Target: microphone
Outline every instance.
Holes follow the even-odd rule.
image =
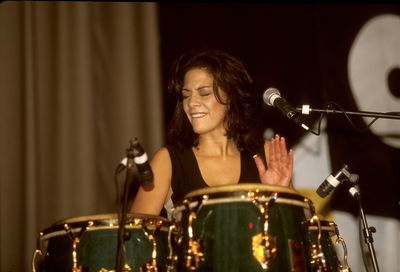
[[[269,88],[264,92],[263,96],[263,100],[268,106],[272,106],[278,108],[287,118],[292,120],[303,127],[305,130],[309,130],[309,127],[302,123],[299,116],[298,115],[296,109],[291,105],[282,97],[281,96],[280,91],[275,88]]]
[[[137,168],[140,180],[141,185],[144,186],[148,186],[153,184],[153,173],[150,165],[148,161],[148,157],[146,151],[145,153],[144,149],[139,142],[137,138],[135,138],[133,142],[131,144],[130,150],[133,157],[133,161],[135,164]],[[119,164],[117,169],[117,173],[121,171],[128,166],[128,159],[126,156]]]
[[[148,157],[146,152],[145,152],[143,147],[140,144],[137,138],[136,137],[132,144],[134,159],[134,163],[136,164],[141,182],[142,186],[148,186],[153,184],[153,173],[150,165],[148,161]]]
[[[328,195],[340,184],[346,179],[350,178],[352,174],[348,171],[349,167],[345,164],[334,176],[331,174],[328,176],[318,188],[316,192],[322,198],[324,198]]]

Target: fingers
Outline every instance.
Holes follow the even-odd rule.
[[[265,159],[267,165],[269,168],[270,162],[270,141],[265,141],[264,143],[264,147]]]
[[[264,148],[268,168],[266,167],[261,157],[255,156],[254,157],[255,162],[260,175],[261,183],[268,184],[284,186],[291,186],[291,179],[293,167],[293,151],[291,150],[288,151],[285,138],[284,138],[277,135],[269,141],[265,141]]]
[[[286,145],[286,141],[284,137],[279,137],[281,136],[277,135],[272,139],[270,141],[269,154],[271,166],[273,166],[273,164],[280,163],[284,163],[288,161],[289,159],[289,154]]]
[[[277,172],[278,172],[282,179],[283,180],[287,181],[291,179],[291,175],[293,168],[293,156],[294,158],[293,150],[288,150],[286,140],[285,138],[278,135],[277,134],[274,138],[269,141],[269,153],[270,161],[267,167]]]
[[[266,170],[266,168],[262,159],[261,159],[257,154],[253,156],[255,163],[259,173],[260,174],[262,175]]]

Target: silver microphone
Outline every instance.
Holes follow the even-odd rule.
[[[282,97],[281,96],[280,91],[275,88],[269,88],[264,92],[263,96],[263,100],[268,106],[272,106],[275,107],[281,111],[287,118],[292,120],[303,127],[304,129],[309,130],[309,127],[302,123],[299,116],[298,115],[296,109],[291,105]]]

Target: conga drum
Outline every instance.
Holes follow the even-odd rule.
[[[213,187],[196,190],[187,194],[182,202],[174,209],[171,223],[175,225],[180,235],[180,239],[175,250],[178,271],[296,271],[307,271],[307,262],[305,246],[306,236],[301,224],[310,217],[313,211],[312,203],[294,190],[286,187],[257,184],[239,184]]]
[[[66,272],[77,271],[115,271],[117,254],[117,245],[119,224],[117,214],[100,214],[95,215],[69,218],[56,223],[41,232],[38,238],[38,243],[33,260],[33,271],[47,272],[52,271]],[[124,271],[166,271],[168,251],[168,241],[169,221],[162,217],[139,214],[128,214],[125,226],[126,233],[125,242],[125,255]]]
[[[306,247],[307,257],[309,261],[310,271],[336,271],[346,272],[351,270],[347,262],[348,257],[346,244],[343,238],[339,235],[339,231],[337,225],[333,221],[321,220],[316,216],[313,216],[312,218],[304,222],[304,228],[307,234]],[[336,248],[339,243],[343,248],[343,263],[339,259]]]

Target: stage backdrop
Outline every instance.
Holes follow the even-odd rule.
[[[45,1],[5,1],[0,4],[0,132],[0,271],[30,271],[30,263],[39,231],[66,217],[116,212],[113,174],[116,165],[124,155],[129,139],[138,135],[150,154],[163,144],[163,128],[172,115],[173,102],[166,92],[166,77],[172,61],[184,51],[201,47],[211,47],[225,50],[241,58],[246,62],[261,96],[266,88],[275,86],[292,105],[310,104],[312,108],[323,108],[330,100],[340,104],[345,110],[391,112],[400,110],[399,93],[400,48],[399,5],[309,5],[137,3]],[[341,113],[324,117],[320,136],[308,133],[270,107],[265,107],[265,112],[260,116],[269,135],[274,132],[284,135],[295,150],[295,165],[294,181],[296,188],[314,200],[320,213],[328,220],[335,220],[349,248],[349,262],[353,271],[365,271],[361,253],[356,204],[342,186],[328,198],[320,199],[314,191],[330,173],[338,171],[346,162],[353,173],[359,174],[364,208],[370,225],[376,227],[374,243],[381,271],[399,271],[400,263],[399,199],[400,167],[399,121],[379,119],[367,129],[370,119],[352,118],[355,129]],[[304,121],[314,130],[319,115],[304,116]]]
[[[162,68],[165,89],[167,72],[172,60],[185,51],[192,48],[215,47],[229,52],[241,58],[246,62],[260,93],[261,104],[263,91],[269,87],[275,87],[280,90],[283,97],[295,106],[308,105],[316,109],[324,109],[329,102],[335,102],[346,111],[400,112],[400,6],[386,5],[287,5],[241,4],[160,4],[160,21]],[[295,166],[294,181],[296,188],[314,200],[320,214],[328,220],[334,220],[338,225],[340,234],[345,238],[349,251],[349,261],[353,271],[363,271],[362,250],[368,255],[368,250],[359,246],[364,243],[363,237],[359,238],[358,205],[346,190],[346,186],[341,186],[327,198],[321,199],[314,191],[330,173],[337,172],[346,162],[352,173],[358,174],[362,197],[362,203],[369,224],[378,230],[373,236],[379,265],[382,271],[399,271],[400,220],[400,120],[377,119],[368,129],[367,125],[374,119],[357,116],[349,116],[351,122],[342,114],[332,114],[324,117],[321,126],[321,135],[317,136],[307,132],[281,115],[276,109],[266,107],[262,117],[269,136],[271,131],[286,136],[290,144],[295,150]],[[303,116],[303,121],[316,130],[319,113]],[[165,122],[171,117],[173,102],[165,95],[166,107]]]
[[[71,217],[81,217],[82,223],[90,219],[89,215],[114,213],[118,210],[114,174],[115,169],[123,157],[131,139],[137,136],[149,154],[163,143],[162,110],[158,39],[157,8],[156,3],[111,3],[84,1],[8,1],[0,3],[0,272],[32,271],[31,264],[39,232],[57,221]],[[124,178],[120,176],[119,187],[122,187]]]

